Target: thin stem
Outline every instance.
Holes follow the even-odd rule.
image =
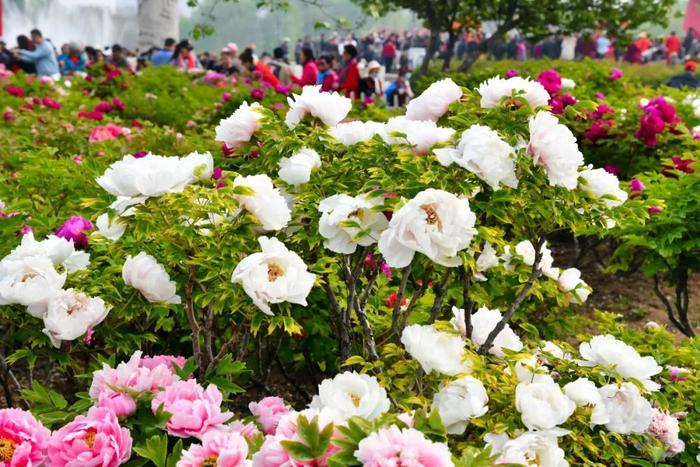
[[[505,314],[488,336],[485,342],[479,347],[478,352],[483,355],[487,353],[492,346],[495,339],[505,327],[513,315],[519,308],[536,281],[542,273],[542,271],[539,266],[542,256],[542,247],[544,243],[544,238],[540,238],[535,247],[535,256],[531,273],[528,279]]]
[[[192,334],[192,339],[193,353],[197,366],[202,374],[207,370],[202,359],[200,343],[199,339],[200,335],[200,331],[199,324],[195,316],[193,300],[193,286],[195,281],[196,267],[191,267],[187,283],[185,289],[185,311]]]
[[[435,299],[433,305],[431,309],[429,323],[431,324],[435,322],[441,309],[444,298],[447,288],[447,282],[449,278],[451,271],[450,267],[446,269],[437,285],[433,287],[435,295]]]
[[[343,361],[349,357],[350,351],[350,337],[349,330],[345,324],[344,315],[336,296],[332,289],[329,276],[325,275],[324,278],[324,282],[322,286],[326,294],[330,304],[335,313],[338,318],[338,338],[340,354]]]
[[[674,310],[670,302],[663,292],[660,287],[660,279],[658,273],[654,275],[654,291],[655,293],[666,309],[668,318],[671,322],[678,330],[687,335],[685,330],[683,326],[676,318],[674,314]]]
[[[400,315],[401,303],[403,296],[411,271],[411,266],[410,264],[402,269],[401,272],[402,276],[399,288],[392,312],[392,331],[394,335],[399,336],[401,331],[398,329],[399,325],[399,319]]]
[[[473,303],[469,298],[471,286],[471,279],[468,272],[465,268],[462,272],[463,272],[463,301],[462,305],[464,310],[466,330],[466,335],[471,337],[473,331],[471,320],[471,316],[473,309]]]

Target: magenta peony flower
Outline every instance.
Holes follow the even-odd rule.
[[[87,416],[78,416],[71,422],[53,433],[48,444],[48,458],[47,467],[90,466],[115,467],[126,462],[131,456],[132,439],[129,430],[120,426],[116,416],[110,409],[98,407],[92,407],[88,412]]]
[[[618,165],[610,163],[604,165],[603,168],[605,171],[613,175],[618,176],[620,175],[621,171]]]
[[[549,104],[551,108],[551,112],[554,114],[559,115],[563,114],[566,107],[571,105],[575,105],[577,101],[575,97],[567,93],[561,95],[555,96],[550,99]]]
[[[33,232],[33,228],[32,227],[28,225],[24,225],[18,230],[17,235],[18,236],[22,236]]]
[[[519,75],[519,74],[517,70],[510,68],[512,69],[507,69],[505,73],[505,77],[508,78],[508,79]]]
[[[657,214],[663,211],[663,210],[661,207],[657,206],[649,206],[647,209],[648,213],[651,215]]]
[[[605,120],[600,121],[596,121],[592,122],[591,126],[584,134],[584,138],[588,140],[593,143],[596,143],[598,140],[610,137],[609,132],[610,129],[613,125],[611,121]]]
[[[137,159],[142,158],[148,155],[148,152],[146,151],[140,151],[133,153],[132,156]]]
[[[288,95],[291,90],[291,86],[285,85],[280,83],[280,84],[275,85],[274,89],[277,93],[285,95]]]
[[[112,107],[118,110],[121,111],[125,110],[126,105],[125,104],[121,99],[115,97],[115,98],[112,99]]]
[[[258,402],[251,402],[249,405],[250,412],[254,415],[266,434],[275,434],[277,426],[281,417],[289,412],[289,408],[285,405],[283,400],[279,397],[266,397]]]
[[[595,98],[601,100],[605,100],[606,98],[605,94],[603,94],[603,93],[599,91],[594,94]]]
[[[687,380],[687,376],[684,376],[685,373],[689,373],[687,369],[680,367],[669,366],[669,375],[672,381],[677,382],[683,382]]]
[[[561,90],[562,83],[561,80],[561,76],[559,72],[553,69],[548,69],[542,71],[537,78],[536,81],[540,83],[550,95],[554,95]]]
[[[3,118],[5,121],[9,121],[13,119],[13,113],[11,109],[7,110],[3,113]]]
[[[690,166],[696,161],[693,159],[684,159],[680,156],[676,155],[672,157],[672,161],[675,169],[689,174],[696,171]]]
[[[95,112],[108,113],[113,110],[113,105],[107,102],[102,102],[98,103],[93,109]]]
[[[644,144],[651,147],[656,146],[657,142],[658,142],[657,135],[663,132],[665,127],[665,124],[663,119],[657,115],[653,114],[649,115],[645,115],[640,118],[640,127],[634,134],[635,137],[643,140]]]
[[[231,99],[232,95],[230,92],[224,92],[221,96],[221,101],[223,102],[227,102]]]
[[[228,157],[235,153],[235,148],[229,148],[227,144],[226,146],[226,143],[222,143],[221,149],[224,156]]]
[[[211,465],[230,467],[243,467],[246,463],[246,458],[248,454],[248,445],[245,439],[239,434],[235,432],[223,432],[214,430],[207,433],[203,436],[201,444],[192,444],[188,450],[183,451],[181,459],[177,463],[177,467],[199,467]]]
[[[89,142],[93,143],[108,140],[116,139],[120,136],[122,136],[129,140],[131,136],[131,132],[128,128],[119,126],[109,122],[107,125],[94,127],[91,131],[89,137]]]
[[[143,125],[135,119],[132,119],[130,122],[131,126],[140,130],[143,129]]]
[[[679,117],[677,116],[675,107],[668,102],[663,96],[658,96],[648,102],[643,108],[644,112],[649,115],[655,115],[661,118],[666,123],[673,124],[681,121]]]
[[[209,385],[206,390],[193,379],[185,381],[178,381],[171,384],[164,390],[159,392],[152,401],[152,409],[154,413],[161,407],[166,412],[172,415],[166,425],[167,430],[170,435],[185,438],[194,436],[200,439],[207,431],[220,429],[224,423],[232,417],[232,412],[221,412],[222,395],[215,385]]]
[[[75,215],[77,216],[72,216],[60,227],[55,232],[56,236],[64,238],[68,240],[72,240],[75,246],[79,248],[87,246],[88,242],[88,236],[86,232],[94,228],[93,224],[88,219]]]
[[[77,164],[82,164],[83,160],[81,156],[80,155],[76,155],[72,157],[72,160]]]
[[[631,192],[639,192],[644,191],[646,187],[642,181],[636,178],[633,178],[630,182],[629,187]]]
[[[261,88],[253,88],[251,91],[251,97],[258,100],[264,99],[263,98],[265,94],[265,90]]]
[[[365,467],[380,467],[390,465],[398,466],[409,465],[417,467],[454,467],[448,447],[442,443],[435,443],[427,439],[423,433],[414,429],[399,429],[396,425],[380,430],[364,439],[359,443],[355,456]]]
[[[61,104],[55,100],[47,97],[43,97],[41,100],[41,104],[46,107],[57,110],[61,108]]]
[[[45,459],[44,453],[52,433],[46,428],[28,411],[9,408],[11,409],[0,409],[0,467],[21,467],[42,465]]]
[[[613,81],[619,80],[623,77],[623,73],[621,69],[617,67],[614,67],[609,76],[609,79]]]
[[[78,114],[78,118],[90,119],[93,120],[100,121],[104,119],[104,117],[103,113],[96,111],[80,111]]]
[[[7,93],[16,97],[22,98],[26,96],[22,88],[17,86],[7,86],[6,89]]]

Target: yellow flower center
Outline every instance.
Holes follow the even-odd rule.
[[[426,222],[431,225],[437,225],[438,230],[442,232],[442,223],[437,211],[436,207],[432,204],[424,204],[419,207],[426,213]]]
[[[217,457],[212,455],[213,456],[210,456],[203,460],[202,467],[216,467],[217,465]]]
[[[0,462],[8,463],[12,460],[15,449],[16,443],[12,440],[8,438],[0,438]]]
[[[361,397],[360,396],[355,394],[351,394],[351,396],[350,396],[352,401],[355,406],[355,407],[359,407],[361,401]]]
[[[283,275],[284,275],[284,271],[281,266],[278,265],[274,263],[270,263],[269,265],[268,263],[268,278],[269,282],[273,282],[279,277]]]
[[[24,283],[25,282],[34,278],[38,275],[37,274],[33,272],[27,272],[21,276],[20,281]]]
[[[85,436],[84,441],[88,447],[88,448],[92,449],[95,439],[96,435],[96,431],[91,429],[86,432]]]

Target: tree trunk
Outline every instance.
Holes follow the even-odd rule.
[[[427,73],[429,68],[429,64],[435,53],[438,48],[439,38],[439,30],[436,28],[431,28],[431,33],[428,45],[424,59],[420,70],[422,75],[423,74]]]
[[[445,72],[449,71],[451,65],[451,61],[454,55],[454,47],[457,39],[457,35],[453,29],[450,29],[449,32],[448,46],[443,64],[443,71]]]

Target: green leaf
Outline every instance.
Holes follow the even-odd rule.
[[[141,444],[134,446],[133,450],[140,456],[153,462],[158,467],[167,467],[166,462],[168,451],[168,436],[164,434],[159,436],[154,436],[147,439],[144,444]]]

